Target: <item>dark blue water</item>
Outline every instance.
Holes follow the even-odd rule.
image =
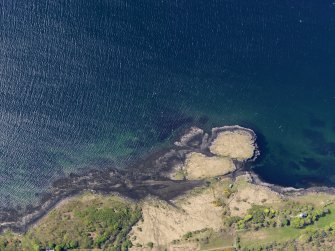
[[[0,0],[0,202],[2,206],[24,204],[39,200],[37,194],[48,188],[53,180],[70,173],[93,168],[122,167],[148,151],[166,145],[179,127],[202,123],[205,128],[227,124],[239,124],[253,128],[259,135],[263,157],[253,168],[268,182],[299,187],[318,185],[335,185],[335,5],[334,1],[288,0],[165,1],[147,0],[138,1],[106,0],[85,1],[57,0]]]

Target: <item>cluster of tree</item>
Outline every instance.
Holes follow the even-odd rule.
[[[310,247],[315,247],[322,248],[327,250],[333,247],[335,242],[335,223],[333,223],[323,228],[315,229],[317,228],[309,228],[303,231],[302,235],[299,238],[297,243],[306,250],[309,249],[313,249]]]
[[[308,225],[311,225],[321,217],[324,217],[325,215],[330,213],[329,209],[325,208],[324,209],[318,210],[313,210],[305,212],[302,213],[302,214],[295,217],[291,220],[291,224],[290,225],[295,228],[302,228]]]
[[[97,204],[87,206],[71,208],[72,211],[53,211],[48,217],[47,221],[36,228],[31,229],[29,232],[22,236],[15,235],[9,233],[5,234],[0,237],[0,250],[7,251],[25,250],[34,251],[40,251],[49,249],[53,249],[57,251],[61,251],[79,249],[93,249],[97,248],[107,250],[120,250],[124,251],[129,249],[132,245],[131,241],[126,238],[132,227],[141,217],[141,212],[140,208],[134,207],[125,203],[121,203],[117,206],[109,207]]]
[[[329,209],[325,208],[321,209],[315,209],[310,206],[299,207],[298,209],[292,210],[291,209],[287,210],[279,211],[259,205],[253,205],[251,209],[248,210],[248,214],[243,218],[239,217],[227,217],[225,221],[228,226],[236,225],[237,229],[252,229],[256,230],[260,228],[267,227],[281,227],[290,225],[295,228],[302,228],[308,225],[312,224],[320,218],[330,213]],[[305,210],[303,213],[299,210]],[[292,215],[293,212],[296,215]]]
[[[243,218],[237,219],[239,218],[234,217],[233,216],[229,222],[230,223],[231,222],[236,223],[237,228],[240,229],[248,229],[252,228],[257,229],[261,227],[267,227],[271,226],[274,227],[278,225],[284,224],[288,224],[288,222],[286,222],[286,219],[282,219],[282,217],[279,217],[277,211],[273,209],[270,209],[264,206],[257,205],[253,205],[251,209],[248,210],[248,214]]]
[[[329,226],[322,228],[317,229],[313,228],[309,228],[303,231],[299,237],[295,239],[294,238],[287,240],[279,242],[280,241],[275,241],[257,246],[252,248],[245,247],[241,247],[239,240],[237,241],[240,250],[251,250],[255,251],[266,250],[333,250],[335,242],[335,225],[334,223]]]

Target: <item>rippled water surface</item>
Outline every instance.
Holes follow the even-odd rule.
[[[70,173],[92,168],[121,167],[152,149],[164,145],[178,128],[192,124],[202,124],[206,128],[226,124],[240,124],[255,129],[259,136],[263,158],[253,167],[266,181],[292,186],[335,185],[335,5],[332,1],[292,0],[207,1],[101,0],[89,1],[55,0],[42,1],[34,0],[0,0],[0,206],[27,204],[38,199],[38,195],[50,186],[52,180]]]

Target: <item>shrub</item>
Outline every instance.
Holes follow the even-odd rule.
[[[55,251],[62,251],[63,248],[59,245],[56,245],[55,247]]]
[[[295,219],[294,217],[291,221],[291,226],[295,228],[303,228],[305,226],[305,222],[304,219],[301,219],[297,217]]]
[[[187,232],[184,236],[185,239],[188,239],[192,237],[192,232]]]
[[[74,249],[72,248],[77,248],[78,246],[78,242],[76,241],[72,241],[74,240],[70,241],[68,245],[70,249],[71,248]]]
[[[225,225],[231,226],[235,223],[236,223],[241,220],[241,218],[237,216],[235,216],[231,217],[226,218],[225,222],[227,224]]]
[[[253,215],[249,214],[244,217],[244,221],[246,222],[253,219]]]

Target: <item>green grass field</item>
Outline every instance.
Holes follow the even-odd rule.
[[[322,228],[328,226],[332,223],[335,223],[335,205],[329,205],[331,206],[326,207],[330,209],[331,213],[327,215],[326,216],[321,218],[312,225],[305,228],[307,229],[312,227],[315,228]]]
[[[287,241],[291,239],[297,238],[300,234],[301,230],[299,229],[295,229],[291,227],[284,227],[280,228],[270,228],[264,229],[257,231],[242,231],[237,234],[240,238],[240,242],[242,247],[252,248],[256,248],[262,245],[274,242],[274,241],[278,242]]]
[[[330,225],[331,223],[335,223],[335,206],[332,205],[328,207],[331,211],[331,213],[321,218],[313,224],[301,229],[296,229],[290,226],[278,228],[264,228],[260,230],[256,231],[252,230],[239,231],[238,234],[240,241],[241,247],[250,249],[259,247],[274,242],[274,241],[279,242],[285,242],[294,239],[298,238],[305,230],[310,229],[321,229],[325,227]]]
[[[201,250],[205,251],[206,250],[224,250],[224,248],[233,247],[235,243],[235,235],[226,233],[212,233],[210,237],[208,243],[205,243],[201,244]]]

